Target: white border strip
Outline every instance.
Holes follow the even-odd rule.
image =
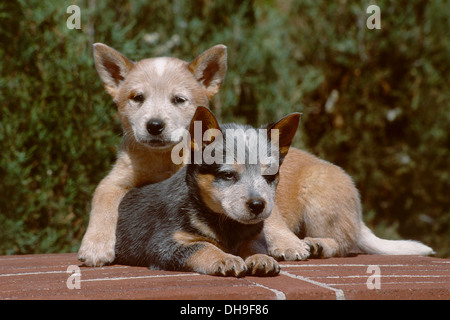
[[[281,268],[308,267],[318,268],[323,267],[367,267],[374,264],[281,264]],[[432,265],[407,264],[375,264],[376,265],[380,267],[429,267]]]
[[[316,281],[302,276],[296,275],[290,273],[285,271],[281,271],[280,274],[296,279],[297,279],[313,284],[326,289],[330,290],[334,292],[336,296],[336,300],[345,300],[345,295],[343,290],[332,287],[327,284]]]
[[[29,275],[37,275],[50,274],[69,273],[71,273],[66,270],[57,270],[53,271],[36,271],[26,272],[16,273],[0,274],[0,277],[22,276]],[[82,273],[89,271],[109,270],[113,269],[117,269],[130,268],[127,266],[109,266],[107,267],[89,268],[85,268],[81,269]],[[21,268],[24,269],[28,269],[26,268]]]
[[[86,279],[82,279],[81,282],[105,281],[112,281],[127,280],[138,279],[159,278],[182,277],[189,276],[199,276],[202,274],[196,273],[187,273],[185,274],[180,274],[160,275],[153,275],[141,276],[121,277],[112,277],[114,278],[108,277],[102,278]]]
[[[400,275],[401,274],[388,275],[384,275],[384,274],[379,277],[386,278],[446,278],[450,277],[450,275],[408,275],[404,274]],[[370,276],[368,275],[350,275],[346,276],[315,276],[310,278],[319,279],[330,279],[359,278],[367,278]]]
[[[268,287],[256,282],[252,281],[249,280],[249,282],[259,287],[261,287],[268,290],[272,291],[276,296],[276,300],[286,300],[286,296],[284,292],[277,290],[273,288]]]
[[[50,271],[34,272],[20,273],[4,274],[0,274],[0,277],[8,277],[17,276],[34,275],[50,274],[54,274],[67,273],[65,274],[69,273],[65,270],[63,271]]]

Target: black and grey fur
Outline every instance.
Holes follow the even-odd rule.
[[[259,158],[257,164],[204,164],[188,164],[170,178],[162,182],[133,189],[124,197],[119,207],[119,217],[116,233],[117,242],[115,247],[117,264],[147,266],[153,269],[200,272],[208,274],[242,276],[248,274],[271,276],[278,274],[280,268],[274,259],[266,255],[261,237],[263,222],[270,215],[273,205],[278,177],[278,172],[273,175],[261,175],[262,164]],[[199,107],[192,120],[190,134],[194,139],[193,125],[194,121],[202,121],[202,135],[208,129],[220,129],[223,135],[223,140],[217,139],[213,142],[200,143],[202,151],[207,144],[219,143],[226,156],[227,129],[248,129],[248,127],[230,124],[219,127],[215,118],[207,108]],[[299,114],[292,114],[270,127],[280,129],[280,151],[276,155],[277,161],[281,162],[285,155],[298,125]],[[199,150],[198,144],[191,140],[192,152]],[[270,151],[270,135],[266,142]]]

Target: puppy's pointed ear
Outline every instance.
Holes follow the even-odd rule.
[[[198,82],[200,82],[206,89],[208,98],[210,99],[219,91],[225,76],[227,69],[227,47],[223,45],[216,45],[203,53],[187,66]]]
[[[214,141],[215,137],[219,134],[222,134],[218,123],[215,117],[211,111],[207,108],[202,106],[198,106],[196,111],[191,121],[189,131],[191,139],[191,150],[196,151],[200,151],[207,145]],[[210,133],[205,137],[205,132]]]
[[[95,65],[98,73],[103,82],[105,89],[114,99],[117,94],[118,88],[128,73],[133,67],[134,63],[115,50],[101,43],[96,43],[93,45],[94,49],[94,55]]]
[[[297,130],[299,123],[301,113],[296,112],[288,115],[277,122],[268,126],[268,136],[270,140],[278,138],[279,144],[279,148],[281,157],[284,158],[288,152],[290,146]]]

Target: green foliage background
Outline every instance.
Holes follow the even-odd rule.
[[[121,129],[112,100],[104,91],[94,68],[91,45],[95,42],[106,43],[134,60],[155,56],[174,56],[188,61],[215,44],[222,43],[228,46],[229,70],[223,87],[213,103],[213,109],[222,121],[237,121],[256,125],[272,121],[292,111],[303,112],[301,128],[294,144],[339,165],[352,175],[361,193],[365,221],[380,236],[391,238],[413,238],[429,244],[442,256],[450,256],[450,134],[450,39],[448,31],[450,10],[450,1],[442,0],[351,1],[295,0],[238,1],[220,0],[58,1],[14,0],[0,2],[0,148],[0,254],[14,254],[77,251],[87,225],[91,196],[96,186],[112,166],[121,136]],[[381,9],[381,30],[366,29],[367,6],[376,3]],[[81,30],[66,28],[67,6],[77,4],[81,10]]]

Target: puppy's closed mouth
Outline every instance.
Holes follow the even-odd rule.
[[[261,222],[265,220],[267,218],[265,217],[260,217],[246,218],[242,217],[237,219],[235,218],[233,218],[237,221],[243,224],[251,225],[252,224],[256,224]]]
[[[179,142],[162,140],[160,139],[148,139],[150,140],[144,140],[139,142],[142,144],[143,144],[152,149],[158,149],[160,150],[167,149],[171,148]]]

